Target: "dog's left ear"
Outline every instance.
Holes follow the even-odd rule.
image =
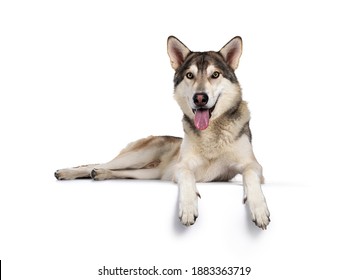
[[[228,64],[233,70],[236,70],[238,66],[240,57],[242,53],[242,38],[238,36],[236,36],[225,45],[219,52],[224,58],[225,60]]]
[[[167,48],[168,54],[170,58],[172,69],[176,70],[181,66],[187,56],[191,51],[180,41],[175,37],[174,36],[170,36],[167,41]]]

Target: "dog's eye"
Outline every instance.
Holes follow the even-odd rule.
[[[221,74],[217,71],[215,71],[213,72],[211,77],[214,79],[217,79],[220,75]]]
[[[187,78],[189,79],[193,79],[194,77],[194,76],[191,72],[187,72],[186,75]]]

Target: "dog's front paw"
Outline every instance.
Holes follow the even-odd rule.
[[[179,206],[179,218],[182,224],[186,226],[188,226],[193,225],[198,217],[198,194],[194,195],[193,194],[191,198],[185,198],[180,201]]]
[[[244,199],[245,203],[247,200],[252,218],[252,221],[259,227],[263,229],[263,230],[266,229],[270,222],[270,213],[269,211],[264,197],[260,198],[251,198],[249,197]]]
[[[55,176],[57,180],[64,180],[65,179],[61,171],[59,170],[58,170],[54,173],[54,177]]]

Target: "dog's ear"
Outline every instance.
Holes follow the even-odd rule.
[[[219,52],[224,58],[225,60],[228,64],[233,70],[236,70],[238,66],[240,57],[242,53],[242,41],[241,37],[237,36],[236,36],[225,45]]]
[[[175,37],[173,36],[169,36],[167,42],[167,51],[170,58],[171,65],[174,70],[177,70],[182,64],[187,56],[191,51],[180,41]]]

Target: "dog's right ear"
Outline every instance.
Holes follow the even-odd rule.
[[[167,42],[167,51],[170,58],[171,65],[174,70],[177,70],[182,64],[187,56],[191,51],[180,41],[175,37],[173,36],[169,36]]]

